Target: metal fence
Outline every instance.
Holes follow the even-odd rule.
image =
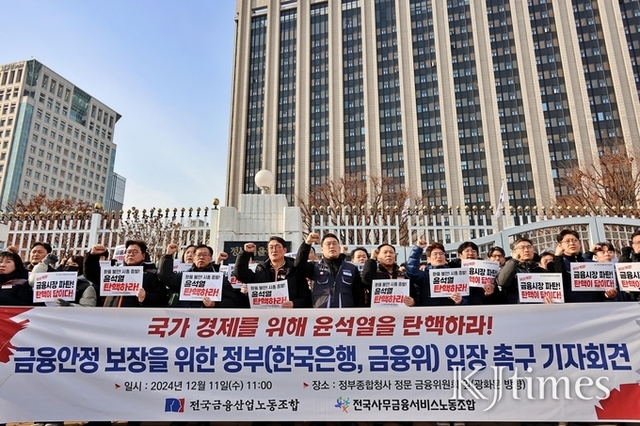
[[[346,209],[341,211],[315,211],[311,218],[311,230],[321,234],[334,232],[347,247],[363,246],[371,249],[384,242],[396,246],[402,260],[409,248],[420,238],[443,243],[448,252],[454,252],[461,242],[471,240],[478,244],[481,255],[485,255],[490,247],[496,245],[504,248],[508,254],[512,242],[521,235],[532,239],[539,252],[555,249],[555,238],[559,231],[566,228],[574,229],[580,233],[585,248],[602,241],[610,241],[617,249],[629,244],[630,236],[640,225],[640,219],[634,215],[621,213],[611,215],[591,216],[565,210],[552,209],[531,211],[517,210],[499,218],[493,217],[489,211],[439,208],[403,212],[388,210],[354,214]],[[111,251],[127,239],[138,239],[146,241],[152,258],[157,259],[163,254],[167,245],[175,241],[181,248],[190,244],[207,243],[212,240],[211,230],[212,212],[208,208],[132,210],[125,212],[71,212],[0,214],[0,221],[9,227],[7,245],[17,247],[21,256],[26,259],[29,250],[36,241],[50,242],[59,257],[84,253],[94,244],[103,244]]]
[[[501,246],[509,254],[511,245],[518,237],[523,236],[531,239],[539,252],[547,250],[554,251],[556,246],[556,236],[563,229],[570,228],[579,232],[582,238],[583,247],[588,248],[598,242],[609,241],[618,249],[629,244],[631,234],[640,227],[640,219],[634,215],[621,214],[592,216],[565,209],[515,210],[504,216],[497,218],[488,211],[460,209],[436,208],[408,212],[390,211],[380,211],[369,214],[352,214],[348,211],[315,211],[311,218],[311,229],[321,234],[331,232],[338,236],[343,245],[350,247],[362,246],[366,248],[372,248],[382,243],[395,245],[400,255],[404,251],[399,249],[411,247],[419,239],[443,243],[447,252],[455,252],[460,242],[473,241],[480,247],[480,255],[484,256],[491,246]]]
[[[22,258],[27,259],[30,248],[38,241],[51,243],[53,252],[61,258],[71,255],[82,255],[95,244],[101,244],[107,247],[112,254],[116,246],[124,244],[127,239],[143,240],[147,243],[151,257],[156,259],[163,254],[167,245],[172,242],[178,243],[181,248],[190,244],[207,243],[210,237],[210,221],[209,208],[199,209],[173,209],[134,210],[115,212],[96,212],[86,211],[46,213],[36,212],[32,213],[0,214],[0,221],[8,226],[7,246],[17,247]]]

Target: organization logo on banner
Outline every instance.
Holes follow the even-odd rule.
[[[340,409],[342,412],[347,413],[351,403],[349,398],[344,398],[341,396],[337,398],[336,403],[333,407]]]
[[[185,400],[184,398],[167,398],[165,401],[165,412],[169,412],[182,413],[184,412]]]

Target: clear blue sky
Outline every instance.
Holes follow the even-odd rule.
[[[21,0],[11,2],[10,13],[3,18],[0,54],[0,64],[35,58],[122,115],[115,129],[114,141],[117,145],[115,171],[127,178],[125,208],[211,207],[211,200],[216,196],[224,203],[226,183],[227,155],[234,34],[235,0]]]

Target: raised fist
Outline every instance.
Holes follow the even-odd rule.
[[[95,244],[91,249],[90,254],[95,255],[99,255],[104,253],[108,250],[107,249],[104,245],[99,244]]]
[[[315,243],[319,243],[320,241],[320,235],[317,233],[313,232],[311,233],[310,233],[306,239],[306,243],[310,245],[314,244]]]
[[[173,256],[178,250],[178,245],[174,243],[170,243],[167,247],[166,254]]]

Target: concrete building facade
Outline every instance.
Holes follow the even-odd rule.
[[[32,59],[0,66],[0,210],[11,208],[18,199],[26,201],[37,194],[42,193],[53,199],[72,199],[93,203],[100,202],[109,210],[114,176],[114,166],[116,154],[116,145],[113,141],[116,122],[122,117],[118,113],[36,60]]]
[[[640,140],[640,32],[640,3],[636,0],[572,0],[568,1],[526,0],[370,0],[238,0],[230,140],[227,204],[237,206],[241,194],[258,194],[253,178],[260,169],[270,169],[275,175],[275,193],[284,194],[291,205],[315,186],[345,176],[384,177],[388,192],[405,187],[432,206],[495,206],[504,185],[507,205],[518,207],[549,205],[558,197],[572,194],[565,178],[574,170],[596,164],[605,152],[633,153]]]
[[[110,196],[109,209],[117,211],[123,209],[124,198],[125,194],[126,186],[126,178],[114,172],[113,180],[112,189]]]

